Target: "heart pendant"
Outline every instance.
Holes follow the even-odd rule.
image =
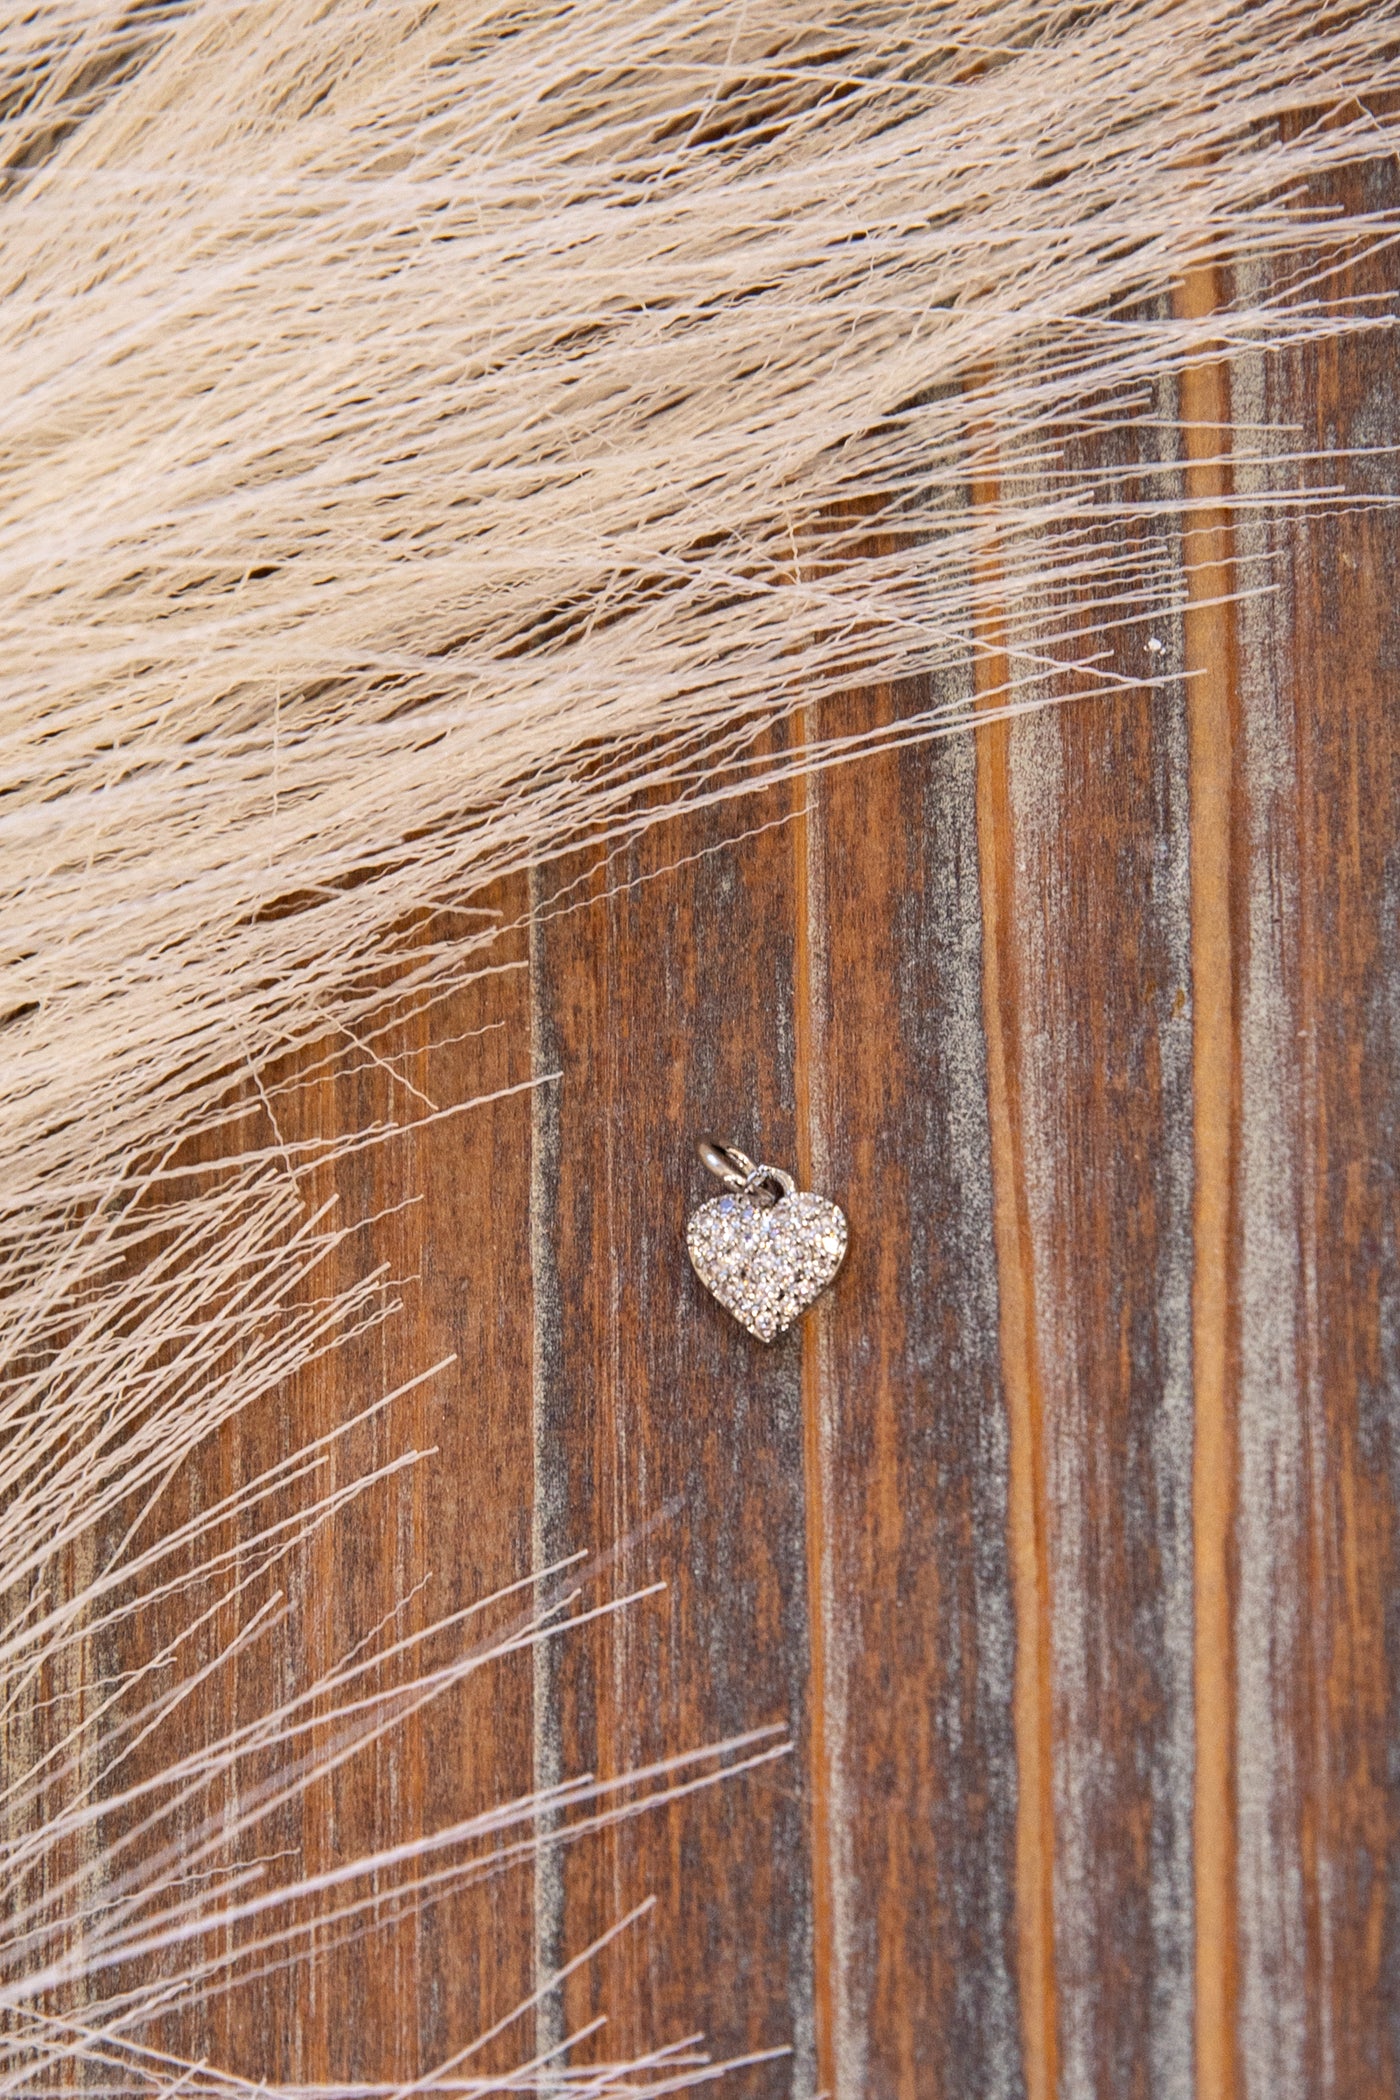
[[[691,1262],[702,1283],[749,1332],[766,1343],[779,1337],[834,1278],[847,1249],[848,1221],[838,1206],[814,1193],[797,1191],[791,1177],[779,1169],[755,1165],[736,1149],[704,1139],[700,1149],[706,1164],[729,1184],[729,1192],[700,1205],[687,1222],[687,1244]],[[764,1192],[775,1188],[782,1192],[776,1201]]]

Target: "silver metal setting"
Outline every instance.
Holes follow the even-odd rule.
[[[843,1211],[825,1198],[797,1190],[794,1178],[781,1168],[755,1162],[739,1148],[706,1135],[697,1139],[697,1154],[708,1170],[724,1183],[727,1193],[702,1204],[687,1221],[687,1245],[692,1265],[705,1287],[756,1339],[775,1341],[834,1279],[846,1251],[849,1230]]]

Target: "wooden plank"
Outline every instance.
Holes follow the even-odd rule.
[[[288,1145],[396,1124],[397,1133],[304,1178],[307,1210],[337,1195],[339,1223],[358,1227],[307,1281],[307,1297],[320,1297],[388,1264],[382,1299],[404,1305],[242,1415],[175,1483],[163,1517],[186,1518],[446,1358],[456,1361],[337,1448],[332,1479],[341,1484],[403,1451],[436,1452],[431,1460],[378,1487],[281,1571],[292,1613],[278,1633],[220,1671],[120,1776],[124,1783],[254,1718],[339,1663],[380,1626],[390,1641],[470,1606],[530,1572],[529,1091],[429,1124],[433,1110],[529,1082],[528,986],[523,879],[491,900],[519,928],[492,951],[492,969],[429,1012],[409,1008],[370,1043],[328,1043],[310,1070],[269,1077],[268,1115],[251,1142]],[[285,1966],[245,1961],[231,1988],[214,1987],[153,2039],[252,2079],[309,2083],[416,2078],[530,1996],[534,1981],[529,1862],[509,1874],[405,1912],[390,1872],[374,1885],[385,1901],[348,1934],[323,1931],[310,1959]],[[433,1831],[528,1791],[532,1783],[530,1659],[518,1655],[464,1683],[230,1848],[224,1867],[266,1857],[274,1884]],[[407,1681],[505,1622],[500,1610],[368,1679],[362,1693]],[[159,1651],[188,1608],[144,1612],[107,1661],[128,1668]],[[234,1811],[274,1764],[250,1755],[236,1775],[190,1805],[186,1826]],[[189,1660],[211,1656],[263,1602],[264,1582],[213,1620]],[[478,2068],[504,2070],[530,2051],[528,2019],[477,2056]],[[226,1525],[215,1543],[236,1547],[254,1525]],[[297,1503],[286,1496],[257,1520],[290,1513]]]
[[[533,1460],[528,1418],[533,1342],[530,1319],[529,1160],[532,1096],[516,1091],[529,1079],[527,884],[522,876],[499,886],[485,901],[510,929],[490,952],[490,972],[415,1025],[409,1075],[438,1108],[497,1093],[503,1096],[440,1124],[418,1127],[405,1171],[419,1205],[403,1217],[402,1273],[421,1277],[401,1338],[385,1329],[399,1356],[381,1374],[395,1384],[451,1352],[455,1368],[415,1396],[414,1443],[439,1455],[418,1475],[401,1545],[400,1582],[411,1583],[434,1571],[422,1608],[437,1618],[460,1611],[523,1577],[530,1565]],[[430,1910],[418,1930],[411,2002],[417,2018],[410,2058],[425,2072],[522,2003],[533,1988],[531,1869],[525,1865]],[[504,1660],[427,1711],[413,1733],[422,1793],[417,1827],[429,1831],[522,1795],[532,1783],[532,1691],[529,1658]],[[531,2030],[526,2018],[470,2060],[478,2073],[509,2068],[527,2057]],[[519,1609],[516,1603],[467,1628],[468,1641],[497,1632]]]
[[[1187,2095],[1193,2091],[1191,1833],[1193,1745],[1191,1497],[1191,968],[1185,708],[1169,526],[1148,521],[1098,546],[1098,592],[1137,587],[1136,617],[1108,626],[1091,602],[1036,603],[1013,590],[1005,631],[1009,665],[1043,638],[1047,620],[1063,629],[1065,658],[1098,657],[1098,674],[1077,679],[1082,696],[1007,726],[978,730],[979,765],[994,767],[1004,746],[1005,790],[983,800],[983,882],[1000,881],[998,994],[1006,1042],[1004,1087],[1016,1134],[998,1173],[1022,1177],[1015,1198],[1024,1253],[1009,1258],[1027,1267],[1029,1394],[1040,1409],[1049,1623],[1053,1848],[1053,2053],[1041,2071],[1045,2091]],[[1176,404],[1168,397],[1143,424],[1065,442],[1061,470],[1100,481],[1109,500],[1134,497]],[[1053,699],[1067,690],[1063,674],[1021,688]]]
[[[1307,1626],[1314,1690],[1304,1764],[1310,1797],[1302,1819],[1313,2034],[1306,2063],[1308,2090],[1331,2095],[1400,2091],[1400,1767],[1395,1749],[1400,1697],[1400,727],[1396,701],[1400,630],[1393,580],[1400,565],[1400,531],[1394,513],[1342,515],[1298,599],[1299,841],[1305,903],[1299,928],[1302,1175],[1300,1333],[1312,1609]],[[1389,447],[1389,457],[1361,466],[1362,488],[1393,490],[1400,421],[1392,347],[1381,339],[1344,355],[1318,352],[1295,373],[1312,443]],[[1393,263],[1352,273],[1337,294],[1393,295]],[[1395,170],[1385,166],[1357,189],[1361,209],[1395,208]]]
[[[743,2075],[740,2093],[811,2092],[816,2081],[805,1717],[808,1646],[800,1340],[764,1349],[711,1300],[690,1271],[683,1240],[686,1212],[708,1193],[692,1140],[708,1128],[781,1165],[794,1161],[794,874],[791,836],[780,828],[719,851],[751,818],[745,804],[673,821],[591,868],[558,871],[559,907],[540,892],[533,963],[537,1062],[564,1075],[555,1094],[538,1096],[536,1141],[549,1170],[536,1184],[537,1492],[547,1516],[540,1550],[610,1554],[620,1588],[664,1580],[665,1595],[563,1643],[550,1673],[550,1760],[603,1776],[768,1724],[793,1730],[800,1759],[615,1829],[562,1859],[556,1912],[538,1923],[547,1970],[652,1894],[659,1902],[651,1922],[571,1981],[540,2037],[549,2044],[605,2011],[611,2023],[590,2049],[611,2059],[700,2031],[714,2055],[791,2048],[793,2056]]]
[[[984,1040],[975,761],[965,736],[843,766],[816,783],[808,846],[814,1028],[812,1181],[848,1206],[853,1231],[845,1270],[813,1321],[829,1563],[823,1596],[832,1795],[835,2090],[842,2095],[1011,2095],[1023,2091],[1014,1937],[1015,1801],[1006,1415],[1000,1375]],[[932,688],[854,696],[819,713],[824,735],[867,732],[912,710],[968,697],[971,665]]]
[[[1349,507],[1304,535],[1264,513],[1241,534],[1242,559],[1275,590],[1242,616],[1243,750],[1239,853],[1241,1135],[1235,1258],[1241,1312],[1235,1582],[1241,2087],[1251,2097],[1395,2092],[1400,2078],[1400,1950],[1395,1891],[1400,1783],[1393,1752],[1400,1658],[1396,1637],[1397,1360],[1396,1105],[1400,1098],[1396,868],[1400,863],[1400,754],[1393,696],[1400,640],[1391,581],[1400,547],[1393,516]],[[1270,448],[1384,448],[1350,464],[1343,478],[1361,494],[1393,489],[1400,425],[1391,348],[1381,338],[1241,366],[1232,393],[1235,420],[1275,428],[1259,466],[1236,465],[1243,485],[1266,497],[1273,473]],[[1395,262],[1386,256],[1346,271],[1328,290],[1339,300],[1392,295]],[[1394,208],[1395,171],[1377,165],[1334,192],[1353,209]]]
[[[407,1314],[324,1367],[331,1386],[319,1403],[331,1420],[349,1395],[389,1391],[451,1353],[453,1370],[400,1402],[361,1459],[382,1458],[395,1448],[437,1449],[435,1462],[410,1474],[378,1524],[359,1522],[320,1572],[325,1596],[334,1599],[332,1649],[341,1652],[405,1598],[418,1624],[458,1611],[529,1572],[530,1506],[528,1255],[529,1099],[517,1094],[360,1153],[335,1174],[349,1216],[381,1219],[358,1258],[388,1261],[404,1292]],[[364,2080],[420,2074],[527,1998],[533,1986],[529,1873],[521,1872],[430,1908],[323,1960],[311,1982],[303,2074]],[[531,1722],[529,1661],[518,1657],[461,1687],[343,1774],[313,1805],[320,1811],[305,1840],[308,1870],[343,1857],[347,1841],[369,1850],[447,1824],[529,1790]],[[518,929],[490,959],[506,965],[372,1046],[397,1076],[358,1052],[352,1078],[328,1077],[325,1094],[304,1104],[315,1129],[370,1128],[377,1119],[411,1123],[454,1104],[528,1079],[528,985],[524,936]],[[502,2068],[529,2052],[528,2021],[493,2047],[488,2064]],[[524,919],[523,880],[491,901],[508,921]],[[415,1663],[447,1658],[441,1644]]]

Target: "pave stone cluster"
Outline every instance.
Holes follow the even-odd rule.
[[[768,1343],[780,1336],[835,1276],[847,1248],[847,1218],[836,1205],[813,1193],[795,1192],[768,1206],[755,1196],[740,1192],[714,1198],[692,1213],[687,1230],[688,1251],[697,1275],[716,1298],[756,1337]]]

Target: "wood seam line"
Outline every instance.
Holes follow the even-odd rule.
[[[819,1305],[802,1324],[801,1391],[809,1672],[808,1702],[814,2054],[817,2092],[837,2095],[837,2002],[831,1759],[828,1723],[828,1602],[830,1591],[827,1485],[823,1430],[826,1362],[826,1308]],[[830,1194],[817,1170],[824,1152],[814,1077],[822,1047],[824,979],[812,915],[822,907],[812,861],[819,850],[816,780],[810,772],[799,776],[800,811],[794,824],[795,879],[794,980],[794,1108],[799,1185]],[[808,710],[802,709],[794,723],[799,747],[809,743]]]
[[[982,976],[1001,1373],[1009,1424],[1008,1538],[1016,1632],[1013,1701],[1017,1788],[1015,1863],[1017,1960],[1026,2100],[1054,2100],[1059,2082],[1054,1929],[1051,1640],[1042,1382],[1038,1354],[1032,1243],[1023,1154],[1015,942],[1015,879],[1010,790],[1010,720],[998,718],[975,728],[978,865],[983,927]],[[974,684],[979,708],[1003,705],[1009,691],[1010,671],[1004,624],[1004,582],[994,553],[975,560],[976,597]],[[994,516],[1000,493],[996,476],[986,469],[972,479],[973,509]]]
[[[1234,1792],[1234,1667],[1230,1563],[1237,1461],[1232,1386],[1232,1241],[1234,1168],[1239,1120],[1239,1073],[1231,898],[1235,728],[1239,704],[1231,607],[1232,571],[1228,513],[1228,376],[1221,362],[1206,359],[1183,370],[1180,398],[1186,460],[1184,557],[1187,597],[1184,625],[1189,757],[1194,1192],[1192,1296],[1195,1783],[1194,1794],[1196,2100],[1234,2100],[1239,2088],[1236,2017],[1238,1996],[1237,1834]],[[1175,301],[1181,318],[1199,321],[1219,306],[1217,272],[1209,265],[1186,275]]]

